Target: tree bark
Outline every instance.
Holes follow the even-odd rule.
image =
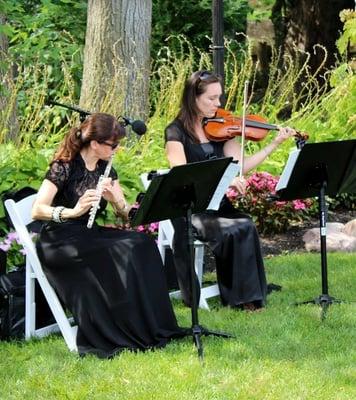
[[[149,107],[148,96],[150,69],[150,45],[152,10],[152,0],[88,0],[88,6],[87,27],[84,54],[83,82],[82,82],[80,106],[93,111],[104,111],[127,116],[144,118],[148,116]]]
[[[327,51],[326,61],[322,70],[330,68],[335,62],[337,53],[336,42],[342,30],[342,22],[340,21],[339,14],[341,10],[349,8],[354,8],[354,0],[276,0],[272,12],[272,18],[275,27],[277,46],[281,47],[283,52],[295,56],[298,49],[311,55],[309,62],[311,72],[315,72],[323,62],[326,53],[322,49],[314,46],[318,44],[325,47]]]

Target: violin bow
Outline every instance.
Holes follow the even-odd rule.
[[[243,177],[244,157],[245,136],[246,118],[247,101],[248,95],[248,88],[249,82],[247,79],[244,84],[244,88],[243,109],[242,119],[241,140],[241,144],[240,165],[240,169],[239,174],[240,178]]]

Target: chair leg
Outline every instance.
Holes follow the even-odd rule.
[[[35,280],[34,273],[32,269],[30,264],[26,261],[26,274],[25,297],[25,338],[28,339],[34,335],[36,327],[36,316],[35,293]]]
[[[202,286],[203,274],[204,253],[204,248],[201,244],[201,246],[195,246],[195,270],[199,281],[200,287]]]

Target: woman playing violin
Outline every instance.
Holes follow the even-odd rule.
[[[193,215],[192,222],[198,239],[207,243],[215,256],[217,276],[222,304],[249,310],[259,309],[265,305],[267,288],[264,268],[259,239],[256,228],[250,217],[236,210],[225,197],[218,211],[210,211],[200,214]],[[204,128],[204,120],[214,117],[220,105],[222,90],[221,78],[217,75],[206,71],[197,71],[188,78],[183,91],[179,115],[165,128],[166,154],[171,167],[188,163],[223,157],[231,157],[238,162],[241,154],[241,148],[239,142],[234,138],[216,141],[210,140]],[[173,246],[174,261],[179,285],[182,292],[184,302],[190,306],[191,298],[189,264],[187,247],[188,243],[184,233],[185,229],[184,218],[179,218],[172,221],[175,231]],[[297,133],[291,128],[279,128],[274,140],[262,149],[249,157],[244,157],[243,174],[255,168],[260,164],[282,143],[287,139]],[[246,186],[246,181],[241,177],[235,177],[230,185],[243,196]]]

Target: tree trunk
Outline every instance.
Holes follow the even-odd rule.
[[[84,54],[84,65],[80,104],[84,108],[93,111],[106,111],[116,115],[121,114],[134,118],[138,117],[143,118],[148,116],[149,107],[148,96],[150,69],[150,54],[149,50],[150,44],[152,12],[152,0],[88,0],[88,6],[87,27]]]
[[[276,0],[272,12],[272,18],[275,27],[277,46],[280,46],[284,52],[294,56],[296,55],[296,48],[311,55],[309,62],[311,72],[315,72],[323,62],[326,53],[319,47],[315,47],[316,43],[325,47],[327,51],[326,61],[321,72],[326,69],[330,68],[336,60],[337,49],[335,43],[339,36],[342,29],[342,23],[339,16],[340,11],[346,8],[354,8],[354,0]]]
[[[15,96],[12,96],[11,86],[14,84],[13,81],[12,65],[8,59],[8,37],[0,32],[0,61],[1,59],[0,68],[0,142],[10,139],[15,139],[18,133],[18,126],[16,114],[16,101]],[[0,13],[0,26],[6,23],[6,16]]]

